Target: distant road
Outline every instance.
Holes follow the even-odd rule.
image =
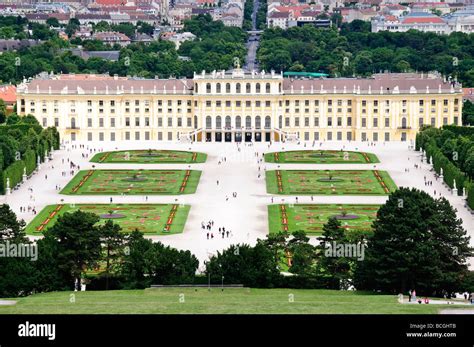
[[[251,16],[252,22],[252,33],[249,33],[248,40],[246,44],[247,51],[246,62],[244,66],[244,70],[250,71],[254,70],[257,71],[259,70],[259,66],[256,60],[256,55],[259,45],[260,34],[254,32],[257,31],[256,20],[258,9],[260,5],[259,0],[254,0],[253,12]]]

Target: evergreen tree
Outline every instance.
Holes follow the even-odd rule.
[[[357,289],[369,289],[395,293],[404,293],[411,289],[415,289],[420,293],[428,295],[451,292],[458,287],[467,270],[466,259],[473,253],[468,245],[469,239],[456,216],[454,210],[444,198],[435,200],[426,193],[417,189],[401,188],[389,196],[388,201],[378,210],[377,217],[373,224],[374,234],[368,241],[364,262],[359,262],[355,273],[356,285]]]

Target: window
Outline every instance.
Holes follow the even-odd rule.
[[[241,85],[242,84],[238,83],[236,85],[236,93],[239,93],[240,95],[241,91]]]
[[[140,140],[140,132],[136,131],[138,132],[135,132],[135,140]]]
[[[140,126],[140,118],[139,117],[135,117],[135,126],[138,126],[136,127]]]
[[[378,127],[378,118],[373,118],[373,127]]]
[[[110,141],[115,141],[115,132],[111,132],[110,135]]]
[[[104,141],[104,134],[105,133],[101,132],[99,134],[99,141]]]
[[[206,85],[206,93],[210,94],[211,92],[211,85],[212,84],[208,83]]]
[[[246,116],[245,123],[246,128],[251,128],[251,118],[250,116]]]
[[[115,127],[116,126],[115,123],[115,118],[110,118],[110,125],[111,127]]]
[[[163,125],[163,118],[162,117],[158,117],[158,127],[162,127]]]
[[[294,119],[294,123],[295,127],[299,127],[300,125],[300,119],[301,118],[297,117]]]
[[[385,127],[390,127],[390,118],[385,118]]]
[[[92,118],[88,118],[87,121],[87,125],[88,127],[92,127]]]
[[[168,127],[172,127],[173,121],[174,120],[170,117],[168,117],[167,120],[167,125]]]
[[[210,116],[207,116],[206,119],[206,127],[207,129],[211,129],[212,125],[212,121]]]
[[[266,88],[265,86],[266,93],[270,93],[271,89],[271,87],[270,83],[266,83]]]
[[[125,119],[125,126],[130,126],[130,119],[131,118],[127,117]]]
[[[47,118],[43,118],[42,121],[42,123],[43,127],[47,127]]]
[[[92,141],[92,137],[93,139],[92,135],[92,134],[93,133],[89,132],[87,134],[87,139],[88,141]]]
[[[362,125],[360,126],[365,127],[366,127],[366,118],[362,118]]]
[[[222,84],[218,83],[216,85],[216,93],[221,93],[221,85]]]
[[[104,118],[99,118],[99,127],[104,127]]]
[[[238,127],[238,129],[242,127],[241,122],[241,116],[236,116],[235,125],[237,129]]]
[[[256,83],[256,93],[260,93],[261,92],[261,88],[260,83]]]
[[[246,93],[251,93],[251,84],[250,83],[246,83]]]
[[[265,119],[265,128],[268,129],[271,127],[271,118],[270,116],[266,116]]]
[[[231,87],[230,83],[226,83],[226,93],[231,93]]]
[[[222,127],[222,121],[221,116],[217,116],[216,119],[216,128],[219,129]]]
[[[315,117],[314,120],[314,126],[319,127],[319,117]]]
[[[59,118],[54,118],[54,125],[55,127],[59,127]]]
[[[327,125],[330,126],[332,126],[332,117],[328,117],[327,121]]]
[[[352,126],[352,117],[347,117],[347,126]]]
[[[146,127],[150,126],[150,118],[149,117],[145,117],[145,126],[148,126]]]
[[[256,116],[255,119],[255,125],[256,129],[260,129],[261,127],[261,118],[260,116]]]

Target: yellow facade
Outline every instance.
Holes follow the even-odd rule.
[[[88,75],[44,76],[22,84],[17,89],[17,109],[20,114],[33,114],[43,126],[56,126],[65,141],[174,141],[185,138],[197,141],[277,141],[297,138],[302,141],[343,141],[347,140],[382,141],[400,141],[413,140],[421,125],[431,125],[437,127],[447,124],[461,124],[462,104],[462,89],[459,85],[444,81],[439,76],[407,74],[381,74],[369,79],[321,79],[291,80],[274,73],[245,73],[239,68],[230,73],[222,72],[195,74],[193,79],[148,80]]]

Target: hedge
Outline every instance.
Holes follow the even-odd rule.
[[[470,137],[474,136],[474,127],[462,126],[448,125],[446,125],[441,128],[444,130],[448,130],[454,133],[459,136],[465,136]]]
[[[470,208],[474,209],[474,185],[465,174],[446,157],[438,147],[435,140],[422,132],[417,134],[416,139],[415,146],[417,150],[423,149],[426,153],[428,159],[432,157],[434,171],[435,170],[439,175],[442,167],[444,181],[450,188],[454,188],[454,179],[456,182],[456,187],[458,190],[458,195],[462,196],[463,190],[463,186],[466,190],[468,195],[467,202]],[[461,127],[449,126],[442,129],[453,131],[451,128],[459,128]]]
[[[474,210],[474,184],[472,183],[471,182],[468,186],[467,191],[467,203],[470,208]]]

